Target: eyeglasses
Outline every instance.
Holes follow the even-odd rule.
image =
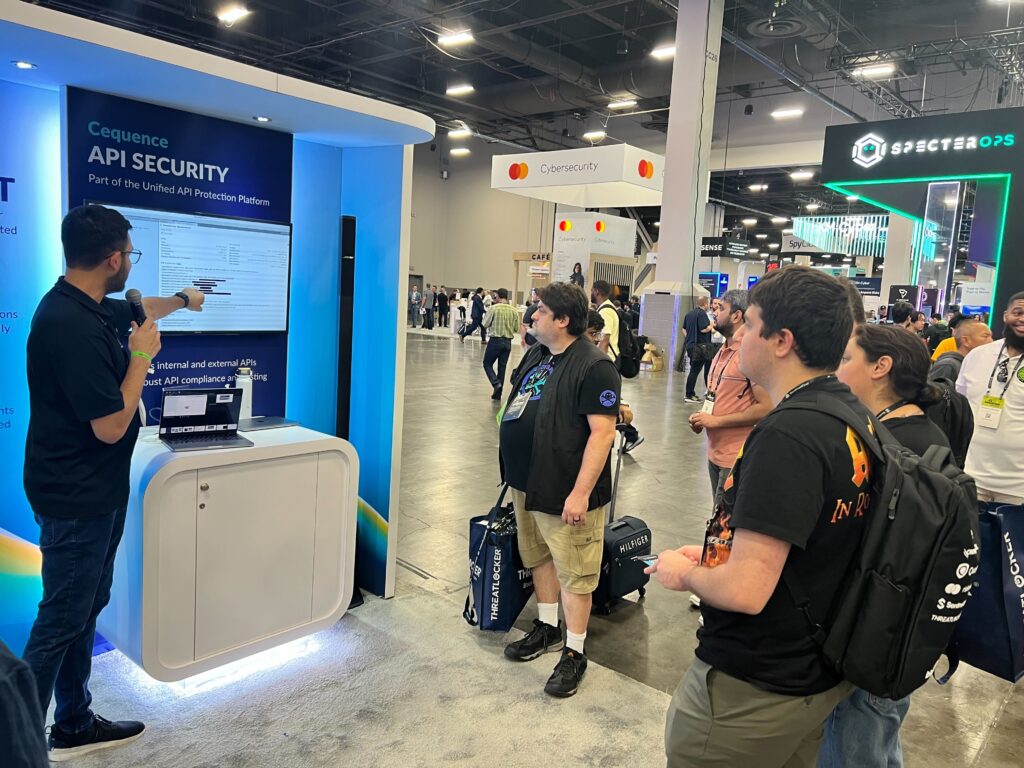
[[[132,264],[137,264],[141,258],[144,253],[140,250],[135,249],[131,250],[125,250],[121,251],[122,255],[130,259]]]

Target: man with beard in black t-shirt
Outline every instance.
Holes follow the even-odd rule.
[[[695,659],[674,695],[667,717],[666,748],[669,766],[755,766],[766,768],[815,765],[826,717],[854,689],[826,664],[804,618],[780,577],[784,567],[806,588],[814,621],[824,622],[829,607],[839,595],[845,575],[858,549],[869,499],[871,458],[851,428],[831,416],[810,411],[776,408],[756,425],[739,454],[703,543],[663,552],[650,570],[664,586],[700,596],[704,620]],[[839,399],[869,422],[869,413],[835,376],[853,323],[844,288],[838,281],[809,267],[791,266],[765,276],[751,292],[740,356],[740,372],[767,390],[774,404],[826,396]]]

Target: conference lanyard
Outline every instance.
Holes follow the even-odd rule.
[[[735,354],[739,354],[734,350],[729,350],[727,344],[719,353],[716,358],[720,364],[718,370],[718,376],[713,390],[708,392],[709,399],[713,402],[716,396],[722,380],[727,369]],[[746,383],[742,391],[737,395],[737,399],[741,399],[751,387],[751,383],[748,377]],[[722,362],[723,352],[731,352],[727,359]],[[711,373],[711,378],[714,379],[715,375],[714,368]]]
[[[1005,360],[1001,359],[1006,351],[1006,343],[1004,342],[997,357],[997,360],[991,372],[986,393],[986,397],[991,393],[993,382],[996,378],[996,372],[1001,366],[1002,372],[998,379],[999,383],[1004,383],[1004,386],[998,399],[1003,400],[1010,384],[1017,374],[1024,359],[1024,354],[1018,356],[1018,360],[1011,374],[1008,372],[1010,357],[1008,354]]]
[[[826,374],[810,379],[795,387],[783,396],[782,402],[784,402],[802,390],[816,383],[821,382],[834,381],[838,378],[833,374]]]
[[[876,414],[876,418],[880,420],[894,411],[909,404],[907,400],[899,400]]]

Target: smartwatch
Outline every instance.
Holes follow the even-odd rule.
[[[189,297],[187,293],[183,291],[179,291],[174,294],[177,298],[178,297],[182,299],[184,303],[184,308],[188,308],[190,301]]]

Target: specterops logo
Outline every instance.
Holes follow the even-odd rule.
[[[982,151],[992,149],[1013,147],[1015,143],[1015,133],[989,134],[978,136],[952,136],[902,140],[889,143],[885,138],[870,132],[852,144],[852,161],[862,168],[870,168],[880,163],[887,157],[896,157],[900,155]]]

